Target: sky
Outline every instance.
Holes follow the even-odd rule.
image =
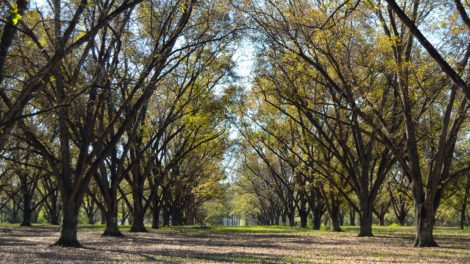
[[[241,40],[239,47],[236,50],[233,59],[236,65],[234,70],[239,78],[235,84],[242,87],[244,91],[248,91],[251,87],[253,80],[254,76],[255,62],[255,51],[254,44],[250,38],[246,37]],[[223,182],[227,182],[229,183],[235,181],[237,177],[236,173],[236,169],[239,164],[236,155],[235,151],[228,151],[224,156],[223,164],[222,165],[224,169],[227,179]],[[240,135],[236,129],[237,128],[232,127],[229,131],[229,139],[234,140],[240,137]]]

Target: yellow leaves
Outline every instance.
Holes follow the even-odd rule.
[[[328,32],[321,30],[322,31],[317,31],[313,36],[313,37],[312,41],[316,43],[324,43],[328,38]]]
[[[238,214],[242,216],[242,217],[246,217],[255,212],[259,211],[258,207],[256,205],[258,202],[258,198],[254,195],[250,193],[244,193],[239,195],[238,195],[233,199],[232,203],[233,209],[231,213],[234,214]]]
[[[185,120],[185,122],[188,128],[190,129],[194,129],[203,124],[206,122],[206,117],[202,114],[195,114],[193,115],[188,115]]]
[[[18,6],[16,2],[12,2],[10,6],[10,8],[8,12],[10,13],[10,18],[12,22],[13,25],[15,25],[22,19],[22,15],[20,14],[19,13]]]
[[[367,0],[363,2],[365,3],[364,4],[369,8],[373,9],[378,10],[380,9],[380,5],[375,2],[376,1],[371,0]]]
[[[462,32],[465,32],[458,26],[452,26],[452,27],[450,31],[452,34],[456,35]]]
[[[201,181],[190,191],[196,195],[200,198],[209,199],[217,199],[222,197],[224,192],[223,185],[219,182],[222,178],[222,174],[218,168],[212,162],[202,169],[205,171],[204,176],[199,179]]]
[[[39,41],[39,42],[42,47],[46,47],[47,45],[47,38],[46,40],[45,36],[41,36],[38,41]]]
[[[373,104],[378,104],[382,99],[383,94],[384,90],[384,85],[382,85],[378,84],[378,85],[371,87],[365,91],[363,91],[364,97]]]
[[[311,9],[307,10],[307,13],[309,17],[313,20],[317,19],[317,21],[320,17],[320,19],[324,19],[326,17],[324,12],[321,11],[317,9]]]
[[[398,44],[399,40],[397,37],[389,37],[384,35],[382,36],[377,38],[377,44],[379,49],[389,49]]]
[[[186,3],[181,3],[179,7],[181,13],[184,14],[187,8],[185,4]]]
[[[86,32],[82,31],[79,32],[73,36],[73,41],[76,41],[83,37],[85,34],[86,36]]]

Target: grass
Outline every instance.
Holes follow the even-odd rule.
[[[162,227],[161,230],[172,230],[184,233],[211,233],[254,234],[268,234],[266,235],[275,234],[280,235],[284,234],[289,235],[297,235],[328,234],[338,236],[347,236],[359,233],[359,226],[342,226],[342,232],[330,232],[328,227],[322,226],[321,230],[314,230],[306,228],[292,227],[281,225],[274,225],[272,226],[215,226],[203,228],[196,226],[168,227]],[[375,236],[400,235],[414,235],[415,227],[413,226],[373,226],[373,232]],[[457,227],[437,227],[434,230],[434,235],[470,234],[470,228],[461,229]]]
[[[415,248],[411,246],[414,235],[414,227],[404,227],[390,226],[384,227],[374,226],[375,237],[367,238],[357,238],[358,227],[342,227],[345,232],[333,233],[324,228],[320,231],[286,226],[261,226],[233,227],[213,226],[209,228],[201,228],[196,226],[164,227],[159,230],[151,230],[147,233],[128,233],[129,226],[120,226],[125,235],[124,238],[101,237],[105,225],[80,225],[79,230],[79,239],[85,247],[81,249],[48,248],[57,239],[59,226],[39,225],[32,227],[22,227],[10,224],[0,224],[0,263],[42,263],[46,262],[76,263],[96,261],[101,262],[113,262],[138,263],[153,262],[176,263],[303,263],[361,263],[384,262],[407,263],[470,263],[470,229],[461,230],[457,228],[445,227],[436,227],[435,236],[440,248]]]

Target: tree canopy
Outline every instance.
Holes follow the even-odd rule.
[[[55,245],[78,247],[77,226],[85,221],[93,225],[99,218],[106,226],[103,236],[122,236],[120,224],[129,223],[131,232],[146,232],[149,227],[156,229],[163,225],[217,225],[227,216],[242,218],[247,224],[309,226],[319,230],[322,224],[339,233],[342,225],[359,225],[359,236],[373,236],[373,224],[395,223],[416,226],[415,247],[437,246],[432,229],[437,225],[469,226],[470,180],[470,103],[470,25],[468,1],[348,0],[316,1],[298,0],[8,0],[0,8],[0,221],[20,222],[25,227],[39,221],[61,226],[60,236]],[[247,59],[251,72],[246,77],[240,66]]]

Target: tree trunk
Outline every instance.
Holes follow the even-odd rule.
[[[383,215],[381,215],[377,218],[379,218],[379,225],[381,226],[385,226],[385,216]]]
[[[339,206],[334,206],[332,211],[331,220],[332,224],[331,229],[331,231],[336,232],[342,232],[342,230],[340,226],[340,213]]]
[[[183,213],[181,208],[175,208],[172,210],[171,219],[171,225],[174,226],[178,226],[182,225],[183,219]]]
[[[356,210],[355,212],[354,208],[351,207],[349,211],[349,216],[350,224],[351,226],[355,226]]]
[[[121,200],[122,201],[121,208],[121,214],[122,216],[121,221],[121,225],[123,225],[125,224],[127,219],[129,216],[129,209],[126,202],[124,197],[122,197]],[[126,209],[127,207],[127,211]]]
[[[163,225],[165,226],[169,226],[170,224],[170,220],[171,210],[173,206],[172,203],[172,194],[171,190],[167,185],[163,190],[163,195],[162,199],[164,203],[163,204]]]
[[[300,227],[305,228],[307,227],[307,220],[308,216],[307,205],[308,201],[307,200],[307,196],[305,192],[306,191],[301,191],[300,194],[300,200],[299,198],[300,206],[299,211],[300,223]]]
[[[437,247],[437,244],[434,239],[433,234],[433,228],[435,219],[434,208],[433,204],[428,201],[423,202],[425,203],[421,203],[416,206],[416,217],[417,221],[416,226],[416,236],[414,244],[415,247]]]
[[[101,235],[105,236],[122,237],[123,235],[120,231],[119,229],[118,222],[117,214],[112,213],[114,212],[110,212],[106,214],[106,227],[104,233]]]
[[[58,246],[69,247],[81,247],[81,245],[78,241],[77,236],[78,216],[79,210],[79,205],[76,205],[74,201],[65,194],[62,194],[63,214],[62,220],[61,231],[59,239],[54,245]]]
[[[373,220],[372,213],[372,207],[370,203],[364,199],[362,199],[360,206],[360,231],[358,235],[360,237],[368,237],[373,236],[372,229],[372,218]]]
[[[134,203],[133,214],[132,218],[133,218],[132,226],[131,227],[130,232],[147,232],[147,229],[145,228],[144,221],[145,214],[143,206],[142,201],[141,199],[134,199]]]
[[[165,226],[169,226],[170,224],[170,214],[167,209],[164,210],[163,219],[163,225]]]
[[[321,226],[321,214],[317,214],[319,213],[313,215],[313,221],[312,219],[313,225],[313,229],[316,230],[320,230]]]
[[[340,203],[341,203],[338,197],[338,194],[337,194],[330,191],[329,192],[327,196],[326,192],[322,191],[322,195],[327,199],[324,199],[328,214],[331,221],[331,231],[334,232],[341,232],[340,221],[339,216],[340,218]],[[327,198],[325,197],[329,197],[329,199]]]
[[[316,202],[316,204],[314,208],[313,209],[313,229],[316,230],[320,230],[322,216],[324,212],[323,202],[321,200],[321,196],[317,196],[320,200]]]
[[[396,207],[394,207],[394,211],[398,222],[400,226],[404,226],[406,221],[406,217],[408,213],[408,209],[405,203],[403,203],[399,205],[396,205]]]
[[[288,218],[289,220],[289,226],[293,227],[294,225],[295,227],[295,209],[291,209],[289,212]]]
[[[287,223],[287,217],[286,213],[283,213],[281,219],[283,225],[286,225]]]
[[[160,207],[155,203],[152,209],[152,229],[159,229],[159,221],[160,211]]]
[[[86,201],[84,207],[87,218],[87,223],[90,225],[94,225],[96,221],[95,216],[95,205],[93,200],[91,201]]]
[[[307,222],[308,214],[305,212],[301,213],[303,212],[300,212],[300,227],[305,228],[307,227]]]
[[[21,226],[31,226],[32,211],[31,206],[31,198],[29,194],[29,191],[26,189],[23,193],[23,222],[22,220]]]
[[[470,173],[468,173],[467,180],[466,189],[465,187],[465,192],[461,209],[460,218],[460,228],[463,229],[464,229],[466,218],[466,212],[467,204],[469,203],[470,193]]]
[[[106,227],[104,233],[101,235],[105,236],[109,236],[120,237],[124,235],[119,231],[118,220],[118,207],[117,196],[117,192],[114,192],[114,195],[112,195],[112,198],[109,204],[107,204],[108,210],[105,214],[106,223]]]
[[[339,200],[338,199],[337,194],[330,192],[330,202],[326,204],[328,213],[330,215],[331,225],[331,231],[334,232],[342,232],[341,227],[339,219],[340,209],[341,205]]]
[[[9,222],[12,223],[18,223],[19,221],[19,207],[15,200],[13,200],[13,203],[11,217]]]
[[[464,229],[465,225],[466,217],[466,203],[463,203],[460,214],[460,228],[463,229]]]
[[[275,225],[279,225],[280,224],[279,219],[279,214],[276,214],[275,219]]]
[[[52,225],[59,225],[60,219],[60,214],[59,210],[56,205],[55,207],[53,204],[50,214],[49,219],[49,223]]]
[[[132,218],[130,214],[128,217],[129,225],[131,225],[132,227],[133,221],[133,216]]]
[[[104,210],[100,209],[100,223],[102,224],[106,224],[106,214]]]
[[[397,221],[398,221],[400,226],[404,226],[405,224],[406,215],[404,214],[400,214],[402,215],[397,216]]]
[[[62,209],[62,220],[61,231],[59,239],[54,245],[66,247],[82,247],[77,239],[77,234],[78,216],[80,208],[80,204],[83,200],[83,196],[78,199],[76,191],[81,192],[86,190],[77,190],[73,180],[73,173],[72,166],[70,137],[68,123],[67,124],[69,109],[66,107],[57,112],[58,118],[58,135],[60,146],[60,174],[57,175],[61,193]],[[58,53],[63,52],[65,43],[62,42],[61,23],[61,0],[53,0],[54,12],[54,30],[55,32],[54,47]],[[65,104],[67,99],[66,93],[64,88],[65,86],[61,68],[59,63],[55,63],[52,72],[55,78],[55,90],[59,104]]]
[[[32,214],[31,221],[33,223],[37,223],[39,221],[39,217],[38,212],[36,212],[33,210],[31,214]],[[34,205],[33,206],[34,208]]]
[[[107,199],[105,199],[106,205],[105,219],[106,225],[105,232],[101,235],[106,236],[121,237],[124,235],[119,231],[118,220],[118,211],[119,209],[117,195],[118,191],[118,187],[115,178],[111,184],[112,184],[111,188],[107,189],[108,193]]]
[[[306,209],[306,200],[302,201],[301,202],[301,206],[299,212],[300,221],[300,225],[302,228],[306,228],[307,227],[307,223],[308,213]]]
[[[319,230],[321,226],[321,219],[324,212],[324,204],[321,193],[318,189],[314,188],[313,187],[310,191],[309,201],[308,199],[310,211],[312,212],[312,219],[313,229],[315,230]]]
[[[90,213],[89,212],[87,216],[88,220],[88,224],[90,225],[94,225],[95,223],[95,219],[94,214],[95,213],[91,212]]]
[[[121,225],[125,225],[127,217],[126,213],[125,215],[124,213],[121,219]]]

